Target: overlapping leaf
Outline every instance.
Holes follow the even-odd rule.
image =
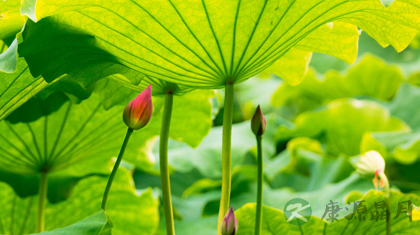
[[[147,235],[156,233],[159,221],[159,214],[158,210],[159,204],[153,196],[150,190],[146,191],[141,196],[136,195],[130,173],[123,169],[119,169],[112,188],[111,189],[107,209],[107,213],[114,225],[113,234],[142,234]],[[92,176],[84,179],[77,184],[73,190],[72,195],[66,201],[55,204],[47,203],[46,210],[45,227],[47,231],[68,226],[96,213],[100,210],[100,207],[104,189],[107,181],[107,177]],[[0,213],[0,218],[2,222],[2,226],[0,226],[0,233],[9,235],[22,234],[30,234],[36,232],[37,200],[37,196],[23,198],[19,198],[8,185],[4,183],[0,183],[1,204],[3,207]],[[103,222],[98,221],[97,225],[103,226],[105,221],[100,220]],[[139,217],[148,219],[138,219]],[[67,234],[76,234],[74,233],[64,233]],[[45,234],[52,234],[52,232]]]
[[[323,78],[319,78],[319,75],[312,70],[308,73],[301,83],[295,86],[285,83],[281,85],[272,98],[273,105],[278,106],[282,106],[286,105],[293,106],[297,106],[297,113],[313,109],[331,100],[340,98],[368,96],[382,100],[387,101],[393,98],[397,92],[399,86],[403,80],[403,76],[399,68],[385,64],[383,61],[376,57],[370,56],[365,56],[357,65],[348,70],[346,75],[342,75],[336,71],[331,71],[325,74]]]
[[[327,145],[327,152],[336,155],[342,153],[350,156],[360,154],[360,146],[363,134],[367,132],[392,131],[405,131],[410,130],[409,126],[400,120],[391,116],[389,110],[375,102],[351,99],[342,99],[331,102],[326,106],[312,112],[307,112],[303,113],[296,118],[292,127],[281,126],[277,131],[279,140],[287,140],[293,137],[298,137],[302,136],[313,137],[324,135]]]

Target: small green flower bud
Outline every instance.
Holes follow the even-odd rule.
[[[238,222],[234,214],[234,211],[232,206],[224,218],[221,227],[221,231],[222,235],[234,235],[237,233],[238,229]]]
[[[256,136],[262,136],[264,133],[266,129],[266,121],[259,105],[258,106],[252,118],[251,123],[251,128],[253,132]]]

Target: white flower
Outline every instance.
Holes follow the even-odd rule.
[[[382,156],[376,151],[368,151],[360,157],[360,158],[356,165],[356,172],[362,176],[367,176],[378,175],[378,173],[383,172],[385,169],[385,162]]]

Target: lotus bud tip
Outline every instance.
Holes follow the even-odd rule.
[[[142,128],[147,125],[151,118],[153,109],[152,102],[152,96],[151,83],[146,89],[141,92],[138,96],[128,103],[124,110],[123,115],[123,119],[126,125],[133,130],[137,130]]]
[[[259,104],[251,120],[251,128],[254,134],[258,136],[262,136],[264,133],[266,129],[267,123],[266,125],[266,120],[261,110],[260,106]]]

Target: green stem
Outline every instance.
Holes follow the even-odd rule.
[[[262,136],[256,136],[258,153],[257,159],[258,169],[258,173],[257,200],[256,218],[255,223],[255,235],[259,235],[261,234],[262,222],[262,215],[263,195],[263,164],[262,143]]]
[[[230,198],[231,188],[231,137],[233,114],[234,84],[227,83],[225,87],[224,115],[223,120],[223,130],[222,161],[222,189],[218,220],[218,235],[221,235],[221,230],[220,228],[224,217],[229,209]]]
[[[128,143],[130,137],[133,132],[133,129],[129,128],[128,128],[124,141],[117,159],[107,183],[105,191],[103,196],[101,209],[105,211],[107,201],[108,197],[111,187],[113,181],[115,177],[117,171],[122,160],[124,152]]]
[[[165,214],[165,219],[166,225],[167,235],[173,235],[175,234],[171,196],[170,177],[168,163],[168,145],[170,125],[172,112],[173,100],[173,93],[166,93],[165,98],[165,103],[163,113],[162,121],[160,138],[159,155],[160,165],[162,196],[163,203]]]
[[[37,224],[37,232],[40,233],[44,231],[45,211],[46,202],[48,185],[48,174],[46,171],[42,171],[44,172],[41,172],[41,176],[40,180],[38,198],[38,205]]]
[[[390,215],[391,211],[390,204],[390,187],[388,179],[384,172],[380,172],[379,175],[380,179],[383,180],[384,184],[384,190],[386,195],[387,201],[387,209]],[[390,235],[391,233],[391,221],[388,217],[387,219],[387,226],[386,224],[387,235]]]

